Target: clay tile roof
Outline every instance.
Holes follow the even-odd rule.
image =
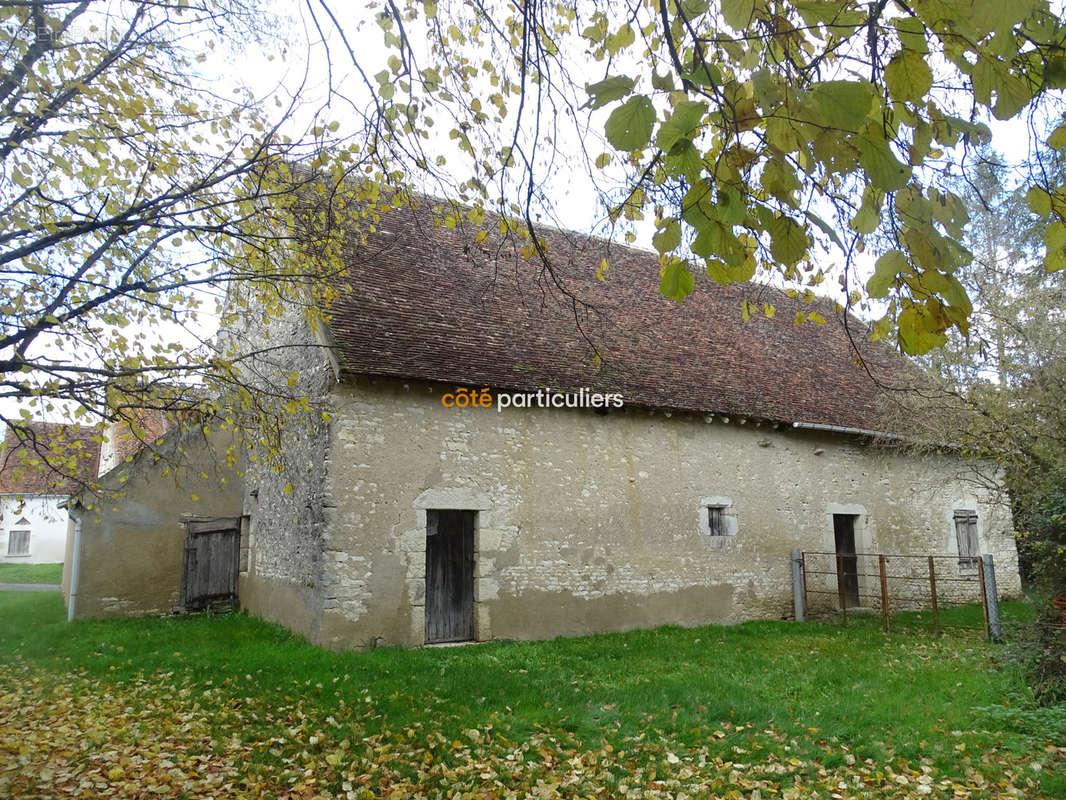
[[[476,229],[436,226],[427,203],[419,211],[405,208],[387,213],[365,246],[351,246],[349,285],[332,307],[331,328],[344,375],[369,374],[517,391],[543,388],[621,392],[626,404],[877,430],[877,386],[859,365],[842,314],[834,313],[830,302],[807,303],[766,286],[751,284],[720,285],[698,275],[696,292],[680,305],[660,295],[657,254],[611,245],[606,280],[596,278],[606,242],[548,228],[541,232],[561,287],[533,260],[520,257],[522,242],[499,235],[496,221],[487,221],[488,240],[475,242]],[[864,341],[866,330],[851,316],[848,326],[870,369],[885,374],[898,369],[902,361],[884,345]],[[744,299],[775,306],[775,316],[741,321],[741,304]],[[826,324],[795,324],[796,313],[815,311],[826,317]]]
[[[118,423],[110,429],[109,434],[114,440],[115,454],[114,459],[116,463],[122,463],[129,457],[137,453],[149,443],[154,442],[167,433],[171,426],[170,422],[163,411],[154,409],[145,409],[138,412],[136,418],[137,433],[135,434],[129,423]]]
[[[74,493],[96,478],[100,445],[95,431],[68,424],[33,421],[15,423],[20,430],[7,429],[0,457],[0,494],[45,494],[66,495]]]

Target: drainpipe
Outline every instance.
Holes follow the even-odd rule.
[[[67,621],[72,622],[75,616],[75,609],[79,583],[82,519],[80,514],[76,515],[72,512],[71,516],[74,520],[74,539],[73,543],[68,600],[68,606]]]
[[[806,430],[831,432],[852,435],[865,436],[885,440],[898,441],[908,443],[919,441],[911,436],[858,428],[827,424],[811,423],[797,421],[792,423],[793,428]],[[956,443],[939,441],[929,443],[937,447],[954,450],[962,450],[962,446]]]
[[[880,438],[898,440],[906,438],[899,435],[865,429],[827,424],[811,423],[801,422],[797,421],[792,424],[794,428],[818,431],[824,431],[856,435],[860,435]]]

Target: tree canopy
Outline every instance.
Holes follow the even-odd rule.
[[[21,401],[20,414],[5,414],[4,422],[59,475],[78,474],[73,450],[65,463],[56,450],[36,447],[28,421],[65,402],[89,428],[123,421],[137,436],[145,409],[215,414],[223,393],[234,395],[236,411],[295,410],[291,398],[263,397],[264,386],[251,393],[242,360],[252,356],[214,338],[216,323],[227,315],[253,313],[266,322],[282,312],[278,299],[287,286],[322,292],[322,285],[305,279],[329,269],[334,257],[325,228],[307,214],[308,171],[296,168],[319,153],[331,127],[315,117],[294,135],[294,100],[266,103],[235,81],[218,85],[219,67],[241,47],[281,49],[262,7],[253,0],[159,0],[119,3],[46,1],[0,3],[0,400]],[[232,293],[236,281],[246,289]]]
[[[1015,120],[1035,137],[1026,161],[1024,201],[1040,218],[1041,260],[1049,271],[1066,267],[1066,184],[1048,160],[1066,145],[1066,126],[1055,126],[1066,78],[1066,26],[1046,0],[714,0],[563,1],[378,0],[356,9],[328,0],[305,0],[298,7],[308,38],[294,39],[265,0],[10,0],[0,10],[0,400],[72,401],[94,420],[135,419],[134,407],[201,408],[206,394],[187,385],[234,389],[240,408],[301,410],[307,399],[285,394],[272,404],[250,389],[246,356],[197,321],[255,314],[267,322],[281,313],[280,295],[296,284],[313,293],[329,285],[305,279],[342,267],[343,239],[370,228],[414,184],[459,202],[441,216],[440,224],[483,223],[489,211],[529,240],[523,251],[551,272],[553,258],[535,234],[558,186],[588,178],[605,200],[606,218],[627,242],[643,229],[660,255],[662,293],[681,302],[694,290],[697,270],[722,283],[762,276],[809,298],[837,280],[840,306],[863,305],[877,321],[873,333],[916,355],[972,330],[973,291],[960,272],[973,259],[961,182],[971,173],[974,147],[989,140],[993,121]],[[305,64],[297,83],[252,93],[234,73],[243,47]],[[597,274],[610,280],[608,258]]]
[[[985,0],[634,0],[620,3],[458,0],[388,0],[372,6],[389,55],[380,69],[350,47],[346,48],[373,99],[369,109],[383,152],[402,157],[410,169],[455,177],[461,199],[501,206],[526,218],[531,229],[541,185],[558,169],[587,173],[607,185],[611,221],[654,223],[653,245],[661,255],[663,293],[680,301],[693,290],[696,269],[721,282],[779,276],[797,292],[807,292],[830,276],[839,280],[841,306],[874,301],[877,337],[894,336],[903,350],[917,355],[944,343],[951,329],[967,334],[973,305],[956,273],[973,258],[964,240],[968,210],[957,188],[973,147],[990,141],[990,120],[1019,120],[1053,150],[1066,146],[1066,126],[1042,130],[1066,88],[1066,26],[1048,2]],[[1028,204],[1044,218],[1045,267],[1052,271],[1066,266],[1066,185],[1044,169],[1040,149],[1028,159]],[[857,256],[869,247],[873,235],[880,244],[872,277],[857,273]],[[325,19],[329,3],[307,1],[311,15]],[[445,137],[456,146],[451,163],[437,145]]]
[[[919,359],[934,380],[919,394],[898,396],[900,417],[918,445],[940,450],[947,442],[983,460],[986,469],[973,475],[992,489],[1007,488],[1013,502],[1022,565],[1026,579],[1061,592],[1066,586],[1066,517],[1063,512],[1066,489],[1066,417],[1061,400],[1066,389],[1066,352],[1060,332],[1066,301],[1066,272],[1047,273],[1040,260],[1040,218],[1026,208],[1024,187],[1014,186],[1001,154],[981,151],[967,185],[962,191],[971,219],[965,242],[975,258],[957,274],[975,302],[970,335],[967,340],[954,340]],[[1061,175],[1066,171],[1066,159],[1061,156],[1046,163]]]

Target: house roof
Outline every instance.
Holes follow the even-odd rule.
[[[95,431],[74,425],[39,421],[13,423],[18,429],[7,428],[0,457],[0,494],[32,494],[71,495],[96,478],[100,444]]]
[[[100,476],[106,474],[149,445],[157,441],[173,428],[165,412],[159,409],[136,409],[133,420],[119,420],[110,425],[106,434],[107,443],[102,446],[98,470]]]
[[[680,305],[660,295],[658,255],[554,229],[540,231],[555,270],[549,275],[538,260],[521,257],[522,241],[500,235],[495,220],[485,224],[489,237],[479,244],[472,226],[448,228],[438,224],[425,202],[420,210],[404,208],[387,213],[365,245],[350,245],[348,285],[331,308],[331,327],[343,375],[368,374],[516,391],[589,389],[622,393],[625,404],[867,429],[878,428],[877,387],[868,372],[887,374],[898,370],[903,361],[884,344],[865,341],[866,329],[855,319],[833,311],[830,301],[808,303],[767,286],[750,283],[721,285],[697,275],[695,292]],[[740,311],[744,299],[776,307],[772,319],[759,314],[744,322]],[[796,314],[821,313],[826,324],[795,324]],[[604,280],[598,280],[597,271],[605,254],[610,264]],[[855,347],[862,353],[866,368],[860,367]]]

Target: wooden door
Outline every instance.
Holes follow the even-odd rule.
[[[181,607],[186,610],[200,610],[213,605],[235,602],[237,595],[237,581],[240,553],[240,517],[187,521],[181,593]]]
[[[472,640],[474,635],[473,618],[474,532],[475,512],[454,510],[427,510],[427,523],[425,617],[425,640],[426,644]]]
[[[837,556],[838,582],[838,591],[842,594],[846,607],[859,606],[859,591],[855,537],[855,515],[833,514],[835,545]]]

